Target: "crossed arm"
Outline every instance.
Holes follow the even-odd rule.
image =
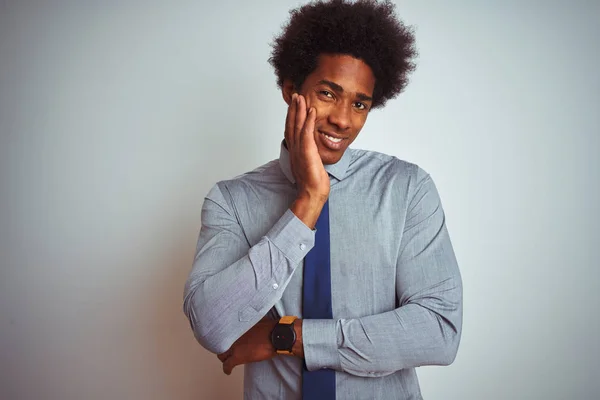
[[[462,320],[462,284],[457,264],[446,228],[444,215],[435,186],[429,176],[421,174],[407,215],[397,267],[396,290],[399,307],[387,312],[360,318],[329,320],[302,320],[295,323],[299,339],[294,350],[295,356],[304,357],[308,369],[329,368],[360,376],[384,376],[400,369],[425,365],[448,365],[454,360],[460,339]],[[249,247],[232,211],[219,188],[215,187],[206,200],[203,209],[203,224],[193,271],[186,285],[184,307],[199,342],[206,348],[219,355],[225,373],[230,373],[235,366],[276,356],[269,339],[275,320],[261,320],[280,298],[292,274],[314,242],[313,232],[289,209],[257,245]],[[305,250],[300,252],[298,243],[307,243]],[[272,285],[280,281],[277,291]]]
[[[318,154],[313,137],[315,112],[308,113],[304,97],[294,95],[289,101],[285,137],[298,190],[298,198],[259,242],[250,247],[224,193],[215,185],[205,200],[202,212],[202,225],[193,269],[186,283],[184,299],[184,311],[188,317],[197,340],[208,350],[219,355],[225,373],[230,373],[235,366],[276,356],[268,335],[276,322],[262,319],[281,297],[295,269],[314,245],[314,224],[329,193],[329,179]],[[308,369],[329,368],[360,376],[384,376],[400,369],[426,365],[447,365],[454,360],[460,339],[462,323],[462,285],[459,271],[446,227],[445,217],[435,185],[428,175],[420,170],[404,224],[401,252],[397,261],[396,291],[399,307],[384,313],[359,318],[330,320],[299,320],[295,325],[298,339],[293,354],[304,359]]]

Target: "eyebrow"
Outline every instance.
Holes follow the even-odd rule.
[[[341,93],[345,92],[344,91],[343,87],[336,83],[328,80],[321,80],[316,84],[324,84],[332,88],[332,89]],[[373,101],[372,97],[360,92],[359,91],[356,95],[359,100],[363,101]]]

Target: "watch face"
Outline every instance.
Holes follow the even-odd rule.
[[[271,340],[276,350],[290,350],[295,342],[296,338],[295,332],[292,325],[285,325],[277,324],[271,334]]]

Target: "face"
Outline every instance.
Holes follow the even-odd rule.
[[[371,106],[375,80],[371,68],[361,60],[348,55],[334,55],[324,54],[319,57],[317,68],[305,80],[298,93],[306,98],[308,108],[314,107],[316,111],[316,118],[314,136],[323,164],[333,164],[338,162],[349,145],[355,140],[366,121]],[[289,104],[295,89],[291,82],[285,81],[283,89],[284,100]]]

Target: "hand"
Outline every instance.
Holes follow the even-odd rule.
[[[223,372],[229,376],[235,366],[269,359],[277,355],[277,354],[271,342],[270,337],[271,332],[276,325],[277,321],[265,317],[235,342],[230,349],[223,353],[218,355],[219,360],[223,363]]]
[[[329,195],[330,187],[329,177],[325,169],[318,151],[314,136],[316,116],[316,111],[313,107],[307,112],[306,100],[302,95],[293,94],[286,118],[285,138],[290,157],[291,168],[298,188],[298,196],[291,210],[307,225],[313,227],[323,206]]]

